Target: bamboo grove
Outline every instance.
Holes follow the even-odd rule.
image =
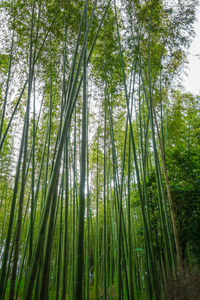
[[[195,16],[196,2],[182,0],[170,6],[170,2],[158,0],[140,1],[117,0],[69,1],[13,0],[1,1],[2,39],[0,72],[2,77],[0,100],[1,104],[0,151],[1,171],[0,178],[1,262],[0,299],[157,299],[164,299],[165,291],[170,280],[180,275],[183,264],[173,200],[170,188],[165,158],[168,144],[168,117],[171,89],[185,58],[185,52],[190,44]],[[149,183],[154,175],[154,186]]]

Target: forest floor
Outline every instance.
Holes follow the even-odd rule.
[[[167,291],[165,300],[200,300],[200,272],[196,270],[192,270],[188,271],[188,270],[183,272],[181,277],[176,280],[175,280],[170,283]]]

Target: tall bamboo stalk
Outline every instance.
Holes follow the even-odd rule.
[[[86,46],[84,56],[83,79],[83,98],[82,121],[82,134],[81,149],[80,182],[79,205],[78,227],[77,250],[77,255],[76,276],[75,299],[76,300],[83,300],[83,279],[84,257],[84,225],[85,203],[85,185],[86,163],[86,153],[87,131],[87,48]],[[85,2],[86,9],[85,10],[85,33],[86,35],[87,23],[87,0]]]

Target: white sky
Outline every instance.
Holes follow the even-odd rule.
[[[188,91],[194,94],[199,94],[200,96],[200,6],[198,9],[197,17],[197,21],[195,25],[196,36],[192,43],[190,48],[188,57],[189,63],[187,72],[188,76],[184,75],[183,76],[183,81],[182,83],[186,89]]]

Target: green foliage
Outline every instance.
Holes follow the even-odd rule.
[[[190,241],[197,258],[199,257],[200,246],[199,243],[199,227],[200,221],[199,217],[200,201],[199,193],[200,181],[200,161],[199,124],[199,115],[200,111],[199,102],[199,96],[195,96],[178,91],[174,91],[172,95],[173,99],[168,120],[168,145],[166,151],[166,158],[170,181],[172,195],[174,199],[178,225],[183,258],[185,259],[187,242],[188,244]]]
[[[123,79],[122,78],[122,74],[119,54],[118,49],[118,41],[117,37],[115,19],[115,15],[112,7],[110,7],[108,11],[108,16],[104,22],[102,31],[100,32],[98,40],[94,49],[91,62],[92,62],[92,73],[95,79],[96,83],[100,82],[101,83],[107,81],[107,89],[112,93],[116,93],[119,89],[122,84]]]
[[[171,190],[174,201],[178,225],[178,229],[182,251],[183,259],[185,259],[186,253],[186,247],[189,242],[198,260],[200,253],[200,242],[199,244],[200,236],[199,234],[200,218],[200,157],[198,148],[194,149],[188,149],[181,145],[176,147],[171,150],[167,150],[167,163],[168,169],[170,176],[170,182]]]
[[[7,73],[9,64],[9,55],[5,54],[0,54],[0,72],[3,72],[5,74]]]

